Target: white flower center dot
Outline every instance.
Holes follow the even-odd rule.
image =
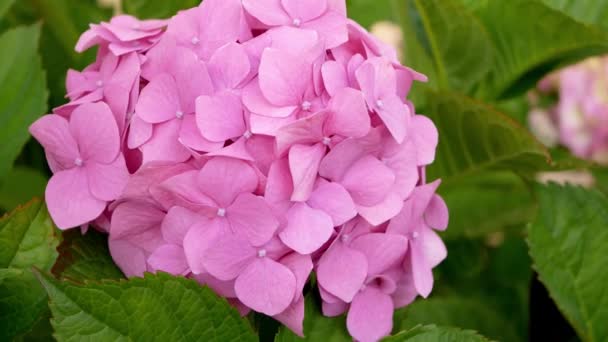
[[[340,237],[340,238],[342,242],[347,242],[350,237],[348,234],[345,234]]]
[[[384,106],[384,102],[382,100],[378,99],[376,102],[376,106],[379,108],[383,108]]]
[[[75,164],[78,168],[79,167],[83,165],[83,160],[80,158],[76,158],[74,161],[74,166]]]
[[[415,239],[417,239],[419,235],[419,233],[415,231],[412,233],[412,238]]]
[[[297,27],[299,27],[300,26],[302,22],[301,23],[301,19],[297,18],[293,19],[293,25]]]
[[[265,249],[262,249],[257,252],[258,257],[263,258],[265,257],[267,253]]]
[[[322,139],[322,143],[325,145],[329,145],[331,142],[331,138],[329,137],[325,137]]]
[[[103,87],[104,83],[102,80],[98,80],[96,83],[96,86],[99,88]]]
[[[191,42],[194,46],[195,45],[199,44],[200,40],[199,38],[195,36],[196,37],[192,37]]]
[[[175,114],[178,119],[179,119],[183,118],[184,114],[182,111],[177,111],[176,114]]]
[[[217,216],[222,217],[224,217],[226,214],[226,209],[222,208],[219,208],[217,211]]]
[[[243,135],[244,138],[247,139],[251,138],[252,137],[252,133],[250,131],[246,131]]]
[[[309,101],[304,101],[301,105],[302,110],[307,111],[309,111],[311,109],[312,105]]]

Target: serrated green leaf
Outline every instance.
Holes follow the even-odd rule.
[[[488,342],[489,340],[473,331],[449,327],[439,327],[432,325],[427,326],[419,326],[408,331],[401,332],[395,335],[381,340],[384,342],[462,342]]]
[[[342,316],[331,318],[323,316],[321,310],[319,303],[317,303],[312,295],[307,295],[305,304],[304,333],[305,337],[301,338],[284,326],[280,327],[279,331],[274,342],[316,341],[333,342],[348,342],[352,340],[346,329],[346,317]]]
[[[408,3],[414,8],[420,20],[422,28],[421,32],[404,29],[406,45],[414,41],[422,40],[422,46],[429,47],[424,59],[433,60],[433,70],[429,70],[428,65],[419,65],[420,56],[411,56],[424,52],[418,48],[409,54],[406,46],[406,61],[413,60],[413,66],[423,72],[437,76],[431,82],[436,82],[439,89],[451,89],[466,93],[470,92],[475,84],[486,76],[492,64],[493,48],[485,29],[478,19],[456,0],[403,0],[402,10],[408,10],[406,7]]]
[[[5,271],[9,273],[0,284],[0,340],[9,340],[13,337],[27,331],[35,323],[46,309],[46,294],[31,272],[31,267],[37,267],[44,270],[50,270],[57,257],[56,248],[59,242],[54,226],[43,203],[37,199],[25,206],[17,209],[10,214],[0,219],[0,268],[18,270],[19,272]]]
[[[215,342],[234,341],[258,341],[249,324],[226,300],[215,295],[209,288],[199,285],[196,281],[166,274],[148,274],[143,278],[134,278],[127,281],[114,281],[90,282],[80,285],[67,281],[59,281],[45,272],[37,275],[50,297],[49,304],[53,317],[51,322],[55,331],[55,338],[59,341],[79,341],[83,339],[101,341],[184,341],[195,340]]]
[[[422,112],[433,120],[439,131],[440,140],[437,150],[435,162],[427,168],[427,174],[430,179],[442,178],[446,184],[483,170],[515,170],[520,173],[530,173],[548,166],[548,162],[550,158],[548,150],[525,129],[509,117],[499,112],[488,105],[464,96],[447,92],[429,92],[429,102],[426,108]]]
[[[411,329],[421,324],[436,324],[442,326],[452,326],[464,329],[469,329],[477,331],[485,336],[504,342],[518,342],[522,338],[516,334],[514,325],[499,312],[494,309],[478,298],[474,297],[452,297],[437,297],[424,300],[419,300],[411,304],[405,308],[396,312],[394,320],[394,330],[398,331]]]
[[[37,50],[40,33],[40,25],[36,25],[28,27],[20,27],[6,32],[0,36],[0,50],[4,52],[0,54],[0,107],[0,136],[4,138],[0,148],[0,180],[4,180],[6,175],[12,167],[15,160],[30,137],[28,131],[29,125],[38,117],[46,112],[46,104],[48,95],[45,76]]]
[[[547,186],[538,186],[537,190],[540,206],[538,218],[530,227],[528,241],[532,258],[540,279],[547,288],[551,296],[584,341],[606,341],[608,337],[608,287],[608,273],[606,267],[608,260],[608,199],[598,191],[551,184]]]
[[[605,20],[608,15],[608,1],[602,0],[540,0],[545,4],[555,9],[565,13],[579,21],[590,24],[598,25],[604,28],[608,28],[608,21]]]
[[[63,240],[58,248],[59,254],[59,258],[52,271],[54,275],[62,279],[67,279],[81,283],[87,280],[122,279],[123,275],[111,258],[107,243],[107,236],[94,230],[89,230],[84,236],[78,229],[74,229],[62,233]]]
[[[492,65],[492,69],[484,85],[486,98],[505,98],[521,94],[531,87],[548,72],[563,64],[570,63],[585,57],[608,52],[608,35],[596,27],[592,27],[576,21],[567,15],[551,8],[537,0],[512,0],[510,1],[487,1],[487,5],[477,8],[475,12],[483,23],[494,45],[496,53]]]
[[[201,0],[177,0],[169,1],[147,0],[123,0],[123,6],[125,13],[130,14],[142,19],[155,18],[157,19],[162,18],[168,18],[176,14],[178,11],[187,9],[198,6],[201,2]]]

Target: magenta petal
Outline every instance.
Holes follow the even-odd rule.
[[[309,198],[316,180],[319,167],[321,160],[325,154],[326,149],[325,145],[319,143],[312,146],[302,145],[294,145],[289,152],[289,164],[294,186],[294,191],[291,198],[292,201],[305,201]]]
[[[290,56],[286,56],[285,52],[272,48],[268,48],[263,52],[259,72],[259,81],[261,91],[266,99],[273,104],[277,106],[286,106],[299,105],[308,83],[312,81],[308,79],[301,74],[310,69],[310,65],[296,57]]]
[[[216,151],[222,148],[224,144],[224,141],[218,142],[213,142],[206,139],[201,133],[196,123],[195,115],[191,114],[187,114],[182,119],[182,123],[179,134],[179,142],[185,146],[193,150],[203,152]]]
[[[175,119],[155,125],[154,125],[152,137],[144,144],[140,148],[143,155],[143,163],[144,165],[150,162],[162,161],[165,162],[183,162],[187,160],[192,156],[185,146],[179,142],[179,137],[181,126],[181,120]]]
[[[199,186],[207,195],[215,200],[217,204],[225,208],[232,204],[232,203],[240,193],[252,193],[258,188],[258,178],[254,170],[250,165],[243,161],[230,158],[220,157],[214,157],[204,165],[197,178]]]
[[[202,220],[201,215],[182,207],[176,206],[171,208],[162,222],[161,229],[163,237],[167,242],[178,245],[182,245],[186,234],[193,225]]]
[[[432,290],[434,281],[433,277],[432,268],[426,258],[424,250],[415,244],[410,247],[410,256],[411,270],[413,277],[414,285],[417,291],[422,297],[427,298]]]
[[[287,213],[287,225],[279,235],[281,241],[297,252],[304,255],[314,253],[327,242],[333,233],[333,223],[331,217],[321,210],[311,208],[307,205],[303,203],[296,203]]]
[[[286,266],[292,271],[296,278],[296,296],[295,300],[297,301],[299,297],[303,296],[302,292],[307,282],[311,272],[313,268],[313,263],[311,257],[308,255],[303,255],[296,253],[291,253],[281,259],[280,263]]]
[[[336,317],[341,315],[345,313],[349,307],[349,304],[347,303],[342,302],[330,303],[323,301],[322,304],[322,312],[324,316],[329,317]]]
[[[266,199],[272,204],[277,204],[288,201],[293,191],[293,185],[291,180],[291,176],[287,159],[283,158],[275,161],[271,166],[268,175],[265,193]]]
[[[83,161],[92,160],[102,163],[109,163],[115,160],[119,152],[121,140],[116,122],[110,109],[105,103],[101,102],[100,103],[84,104],[75,109],[70,119],[70,130],[78,144],[80,151],[81,157]]]
[[[304,326],[303,328],[305,309],[305,301],[303,297],[302,298],[289,306],[289,307],[282,312],[274,316],[273,317],[299,336],[304,338]]]
[[[384,104],[382,109],[377,109],[376,112],[382,120],[393,137],[398,143],[402,143],[405,139],[407,135],[408,127],[410,123],[410,118],[412,114],[408,106],[395,96],[390,97],[382,100]]]
[[[122,240],[109,240],[109,249],[113,260],[127,277],[143,277],[147,269],[146,257],[142,249],[128,241]]]
[[[307,203],[313,208],[319,209],[324,211],[332,218],[333,226],[339,226],[345,223],[357,215],[357,209],[349,193],[340,184],[334,183],[325,183],[318,186],[312,193]]]
[[[76,227],[84,224],[95,219],[102,213],[106,206],[106,202],[96,198],[90,193],[88,184],[86,171],[82,168],[77,167],[72,169],[61,171],[54,174],[49,181],[45,194],[46,203],[50,214],[56,225],[61,229],[66,229]]]
[[[370,118],[362,92],[349,88],[345,88],[338,91],[329,103],[331,114],[326,125],[326,130],[333,134],[337,134],[346,137],[354,137],[356,138],[366,136],[371,127]]]
[[[327,91],[331,96],[335,96],[338,91],[349,86],[348,78],[345,67],[337,61],[328,61],[323,64],[321,71],[325,87]]]
[[[305,2],[297,0],[281,0],[281,3],[286,12],[288,13],[291,18],[296,18],[304,22],[306,22],[319,17],[327,11],[327,0],[309,1]]]
[[[345,302],[350,303],[361,288],[367,275],[367,260],[365,255],[344,245],[343,243],[337,242],[327,251],[324,254],[319,261],[317,268],[317,278],[320,285],[331,294],[339,298]]]
[[[414,243],[418,244],[422,250],[425,255],[425,259],[430,267],[434,267],[436,266],[447,257],[447,250],[441,238],[437,234],[437,233],[430,229],[423,229],[419,231],[419,235]]]
[[[118,205],[114,210],[112,215],[110,233],[110,240],[114,239],[117,240],[132,235],[139,234],[152,229],[158,229],[166,213],[148,201],[127,201]]]
[[[278,132],[276,137],[277,151],[278,155],[283,155],[288,148],[296,144],[313,144],[322,141],[324,137],[324,125],[328,116],[328,112],[320,112],[299,120],[281,128]]]
[[[403,258],[407,250],[408,242],[407,238],[401,235],[382,233],[364,234],[351,242],[351,247],[363,253],[367,257],[368,265],[368,275],[378,275],[387,270],[391,267],[397,265]]]
[[[218,49],[210,59],[208,66],[211,77],[216,81],[221,88],[227,88],[232,89],[237,87],[249,75],[251,66],[246,50],[243,46],[233,42],[232,42]]]
[[[446,204],[444,200],[438,195],[434,195],[429,204],[425,213],[424,217],[427,224],[431,227],[438,230],[444,230],[447,228],[449,220],[449,212]]]
[[[148,123],[143,120],[136,115],[132,118],[131,122],[127,140],[127,146],[131,149],[135,149],[139,147],[148,141],[152,137],[153,131],[153,124]]]
[[[243,6],[247,11],[251,15],[266,25],[275,26],[291,24],[289,17],[282,9],[281,2],[280,0],[242,0]]]
[[[52,114],[43,116],[30,126],[29,131],[34,137],[45,149],[47,153],[52,155],[56,161],[60,164],[62,168],[69,168],[73,167],[75,161],[80,155],[78,150],[78,146],[69,129],[69,125],[67,120],[59,115]]]
[[[190,272],[186,260],[182,246],[168,244],[160,247],[149,256],[147,261],[153,271],[157,272],[158,271],[166,272],[175,275],[184,275]]]
[[[194,278],[200,283],[208,286],[215,292],[219,295],[228,298],[236,298],[236,294],[234,290],[234,286],[235,280],[227,281],[222,281],[215,278],[208,273],[194,274]]]
[[[273,118],[285,118],[291,115],[297,109],[297,105],[277,106],[271,103],[265,98],[260,89],[258,81],[254,80],[247,85],[243,90],[242,99],[243,103],[247,109],[251,112],[261,116]]]
[[[256,311],[271,316],[277,315],[285,310],[292,302],[295,296],[296,284],[296,279],[293,273],[286,267],[268,258],[257,258],[240,274],[235,283],[235,290],[238,298],[246,305]]]
[[[350,192],[353,199],[358,205],[367,206],[372,206],[377,204],[384,200],[393,187],[395,180],[395,175],[391,169],[377,159],[371,156],[365,156],[353,164],[340,183]]]
[[[136,112],[140,118],[149,123],[161,123],[176,117],[176,113],[180,110],[180,102],[176,84],[173,76],[166,74],[161,74],[153,79],[141,92],[136,108]]]
[[[385,222],[398,215],[404,206],[404,202],[397,193],[393,191],[394,192],[389,193],[383,201],[373,206],[367,207],[358,205],[357,208],[359,214],[368,222],[374,226],[377,226]]]
[[[275,217],[272,210],[263,198],[249,193],[245,193],[238,196],[230,207],[226,208],[226,217],[229,222],[233,232],[246,236],[251,244],[255,246],[260,246],[268,242],[274,235],[279,226],[279,221]]]
[[[375,342],[390,334],[393,326],[393,316],[394,306],[391,297],[383,293],[379,290],[373,287],[368,287],[355,297],[350,307],[347,317],[347,327],[349,332],[357,341],[364,342]]]
[[[257,250],[248,241],[245,236],[231,233],[229,228],[223,227],[216,232],[211,232],[209,227],[204,231],[200,231],[196,240],[198,244],[194,241],[189,241],[193,238],[189,232],[185,239],[186,254],[190,260],[188,248],[190,244],[194,253],[199,250],[202,261],[202,265],[207,272],[221,280],[231,280],[236,278],[255,258],[257,254]],[[212,221],[225,221],[222,219],[216,219]]]
[[[411,125],[412,138],[417,148],[418,165],[429,165],[434,161],[436,148],[438,143],[438,132],[433,122],[427,117],[421,115],[417,115],[412,118]]]
[[[105,164],[97,163],[93,161],[85,163],[84,167],[85,167],[88,178],[89,189],[90,189],[92,195],[101,200],[108,201],[112,201],[119,198],[122,194],[126,186],[129,179],[129,174],[123,154],[119,154],[118,158],[110,164]]]
[[[232,138],[241,136],[245,133],[246,127],[243,115],[243,109],[240,98],[235,94],[228,92],[223,92],[213,96],[201,96],[196,101],[196,122],[203,136],[211,141],[222,142]]]

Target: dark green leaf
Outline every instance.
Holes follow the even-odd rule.
[[[608,15],[608,1],[602,0],[540,0],[547,5],[563,12],[580,21],[585,23],[598,25],[608,29],[608,21],[605,20]]]
[[[379,21],[396,21],[396,17],[398,14],[394,5],[390,0],[347,0],[348,12],[348,17],[356,21],[361,25],[369,29],[375,23]]]
[[[419,326],[408,331],[401,332],[393,336],[383,339],[383,342],[488,342],[489,340],[470,330],[462,330],[457,328],[445,327],[439,327],[432,325],[427,326]]]
[[[33,266],[49,271],[57,256],[56,248],[59,242],[54,226],[43,203],[35,199],[29,204],[14,211],[0,220],[0,268],[13,271],[4,271],[7,275],[0,284],[0,340],[8,340],[17,335],[28,331],[46,309],[46,294],[31,272]]]
[[[125,12],[142,19],[155,18],[168,18],[176,14],[178,11],[187,9],[198,6],[201,2],[200,0],[177,0],[169,1],[147,0],[123,0],[123,7]]]
[[[84,339],[102,341],[162,341],[195,340],[216,342],[233,341],[257,341],[257,338],[247,321],[224,299],[218,297],[209,288],[199,285],[196,281],[164,274],[146,274],[145,278],[136,278],[120,281],[89,282],[83,285],[78,285],[68,281],[59,281],[44,272],[37,275],[50,297],[49,305],[53,314],[52,323],[57,341],[75,341]]]
[[[14,0],[2,0],[0,3],[0,19],[1,19],[13,4],[16,1]]]
[[[77,229],[73,229],[62,234],[63,240],[58,249],[60,256],[53,268],[53,274],[60,278],[64,278],[78,282],[83,282],[87,280],[120,279],[124,277],[122,273],[113,262],[107,244],[107,236],[103,234],[91,229],[84,235]]]
[[[40,29],[39,25],[27,27],[21,27],[6,32],[0,36],[0,60],[0,111],[0,136],[4,138],[0,148],[0,179],[4,179],[25,144],[29,139],[28,126],[38,117],[46,111],[47,94],[45,75],[37,51]]]
[[[48,180],[46,176],[39,171],[27,167],[15,166],[6,176],[7,181],[0,183],[0,207],[8,212],[16,207],[21,203],[24,203],[30,199],[36,197],[42,197]]]
[[[529,240],[530,252],[540,279],[544,283],[552,297],[583,340],[588,341],[604,341],[608,339],[608,287],[608,273],[606,269],[608,262],[608,199],[598,191],[571,187],[561,187],[554,184],[546,186],[538,186],[537,190],[540,206],[538,218],[531,226],[529,232]]]

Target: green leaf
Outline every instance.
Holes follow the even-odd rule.
[[[410,329],[420,324],[435,324],[443,326],[455,326],[464,329],[471,329],[479,332],[485,336],[501,341],[508,342],[512,341],[517,342],[522,339],[515,333],[515,327],[510,323],[508,319],[478,298],[461,296],[463,297],[437,297],[424,300],[419,300],[411,304],[405,308],[396,312],[394,320],[394,330],[398,331]]]
[[[487,105],[467,97],[447,92],[429,92],[429,103],[423,113],[433,120],[439,131],[440,140],[437,150],[437,157],[435,161],[427,170],[429,179],[443,178],[445,184],[483,170],[516,170],[520,173],[530,173],[546,167],[550,157],[546,148],[539,142],[523,127],[507,116]]]
[[[6,176],[7,181],[0,183],[0,207],[7,211],[13,210],[15,208],[21,203],[23,203],[35,197],[42,197],[48,180],[46,176],[39,171],[34,169],[22,166],[15,166]]]
[[[608,1],[602,0],[540,0],[545,4],[550,7],[563,12],[581,22],[598,25],[605,29],[608,28],[608,21],[605,20],[608,15]]]
[[[0,50],[4,51],[0,56],[0,108],[0,136],[4,138],[0,148],[0,180],[6,176],[23,147],[29,139],[28,127],[32,122],[46,111],[47,94],[45,76],[37,50],[40,33],[40,25],[21,27],[6,32],[0,36]]]
[[[187,9],[198,6],[201,2],[201,0],[175,0],[169,1],[147,0],[123,0],[123,6],[125,13],[130,14],[142,19],[157,18],[168,18],[176,14],[178,11]]]
[[[144,278],[136,278],[120,281],[89,282],[83,285],[78,285],[69,281],[59,281],[43,271],[37,275],[50,297],[49,304],[53,317],[51,322],[55,331],[55,338],[59,341],[75,341],[83,339],[101,341],[176,341],[180,340],[221,341],[258,341],[249,324],[225,299],[217,297],[209,288],[201,286],[194,280],[171,276],[167,274],[146,274]]]
[[[473,331],[467,330],[462,330],[457,328],[445,327],[439,327],[432,325],[426,326],[419,326],[408,331],[401,332],[395,335],[381,340],[384,342],[459,342],[488,342],[490,341]]]
[[[608,199],[598,191],[571,187],[561,187],[554,184],[546,186],[538,186],[537,190],[540,206],[538,218],[530,227],[528,241],[532,258],[540,279],[545,284],[551,296],[584,341],[606,341],[608,337],[608,295],[608,273],[606,267],[608,260]]]
[[[449,228],[442,234],[443,238],[451,239],[461,237],[475,238],[485,236],[490,233],[504,230],[509,227],[521,225],[531,221],[535,214],[535,201],[529,188],[520,177],[508,171],[504,172],[485,172],[473,177],[467,177],[458,182],[454,182],[440,187],[439,191],[450,209],[450,217]]]
[[[58,248],[59,254],[59,258],[52,271],[54,275],[63,279],[67,279],[82,283],[86,280],[120,279],[124,277],[122,273],[114,263],[112,259],[108,248],[106,235],[91,229],[84,236],[78,228],[62,233],[63,240]]]
[[[478,19],[456,0],[402,0],[406,4],[411,1],[422,24],[422,32],[418,33],[414,30],[404,30],[406,45],[413,41],[421,40],[422,46],[428,46],[426,59],[432,60],[434,65],[434,72],[425,68],[428,66],[415,64],[412,66],[422,71],[436,76],[436,81],[440,89],[453,89],[465,93],[469,92],[477,82],[484,78],[492,66],[493,49],[487,33],[485,29]],[[412,58],[420,59],[407,52],[406,46],[406,62]],[[422,53],[417,48],[413,53]],[[406,5],[402,5],[403,10],[407,10]]]
[[[0,19],[1,19],[13,4],[16,1],[14,0],[2,0],[0,3]]]
[[[20,276],[23,274],[23,270],[11,268],[0,268],[0,284],[2,284],[3,280],[7,278]]]
[[[483,23],[495,47],[496,54],[492,64],[493,68],[484,84],[485,96],[489,98],[504,98],[521,94],[531,87],[548,72],[561,65],[573,62],[582,58],[608,51],[608,35],[597,28],[580,23],[563,13],[550,8],[537,0],[512,0],[510,1],[487,1],[487,5],[478,7],[476,13]]]
[[[0,284],[0,340],[9,340],[16,335],[26,332],[39,318],[46,309],[46,294],[31,272],[31,267],[37,267],[44,270],[50,270],[57,257],[56,248],[59,242],[54,226],[43,203],[38,200],[34,200],[27,205],[16,210],[0,220],[0,269],[9,269],[4,272],[6,276]]]
[[[375,23],[379,21],[395,21],[397,20],[396,16],[398,15],[395,4],[388,0],[348,0],[347,3],[348,13],[348,17],[354,20],[361,25],[369,29]]]
[[[321,311],[320,304],[316,301],[312,295],[307,295],[305,304],[304,333],[305,337],[301,338],[284,326],[280,327],[279,331],[274,342],[312,341],[337,342],[348,342],[352,340],[346,329],[346,316],[342,316],[331,318],[323,316]]]

